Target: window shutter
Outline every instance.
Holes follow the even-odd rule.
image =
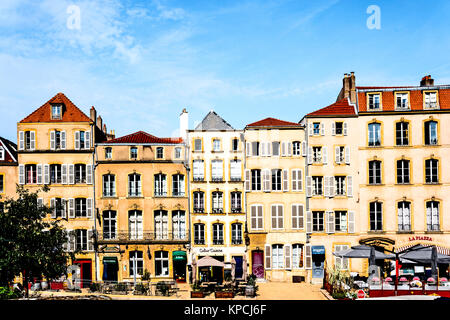
[[[283,171],[283,191],[289,191],[289,170],[285,169]]]
[[[284,246],[285,250],[285,269],[291,270],[289,269],[293,268],[291,266],[291,245],[289,244],[287,244]]]
[[[257,228],[259,229],[263,229],[263,207],[264,206],[260,205],[258,206],[257,207]]]
[[[23,164],[19,164],[19,184],[25,184],[25,166]]]
[[[43,198],[38,198],[37,201],[38,208],[43,208],[44,204],[43,202]]]
[[[304,229],[304,206],[302,205],[298,205],[297,208],[297,212],[299,219],[298,218],[299,223],[298,228],[300,229]]]
[[[306,157],[307,155],[307,145],[306,141],[302,141],[301,145],[302,147],[302,156]]]
[[[268,244],[266,244],[265,247],[265,268],[266,270],[270,270],[272,266],[271,261],[271,246]]]
[[[271,156],[273,154],[272,145],[270,142],[266,142],[266,148],[267,156]]]
[[[85,149],[90,149],[90,133],[89,131],[85,131]]]
[[[245,191],[250,191],[251,175],[251,173],[249,169],[245,169]]]
[[[64,150],[66,149],[66,131],[61,131],[61,149]]]
[[[312,195],[312,178],[311,176],[307,176],[306,179],[306,197],[311,197]]]
[[[251,144],[250,142],[246,142],[246,155],[249,156],[251,155]]]
[[[327,156],[327,147],[324,146],[322,149],[323,155],[323,164],[327,164],[328,157]]]
[[[88,230],[87,233],[88,249],[88,251],[92,251],[94,250],[93,239],[93,232],[92,230]]]
[[[330,176],[329,179],[329,197],[334,197],[335,195],[335,178],[334,176]]]
[[[74,164],[69,164],[68,167],[69,182],[67,183],[72,184],[76,183],[75,182],[74,171]]]
[[[89,198],[86,200],[87,204],[87,216],[88,218],[92,218],[93,216],[93,199],[91,198]]]
[[[277,207],[276,205],[272,205],[271,208],[271,228],[276,229],[278,227],[277,222]]]
[[[332,211],[328,211],[327,214],[327,233],[335,233],[335,221],[334,212]]]
[[[308,135],[311,136],[313,135],[313,125],[314,124],[310,123],[308,125]]]
[[[304,261],[305,269],[311,269],[312,267],[312,252],[310,243],[305,245],[305,250]]]
[[[332,135],[335,136],[336,128],[336,126],[335,122],[332,122]]]
[[[303,191],[303,174],[302,170],[297,170],[297,190],[299,191]]]
[[[75,218],[75,199],[71,198],[69,200],[69,218]]]
[[[313,154],[312,147],[310,146],[308,147],[307,162],[308,164],[312,164],[313,162]]]
[[[51,198],[50,201],[50,205],[52,209],[51,218],[56,218],[56,213],[55,198]]]
[[[66,205],[66,199],[61,199],[62,203],[62,218],[66,219],[67,218]]]
[[[267,156],[266,155],[266,143],[264,142],[260,142],[260,155],[263,157]]]
[[[353,211],[349,211],[348,214],[348,233],[354,233],[355,231],[355,212]]]
[[[335,148],[335,160],[336,164],[340,164],[340,148],[341,147],[337,146]]]
[[[37,170],[37,184],[42,184],[43,180],[42,182],[42,169],[43,165],[41,164],[39,164],[36,166]]]
[[[44,184],[49,184],[50,182],[50,175],[49,168],[50,170],[49,164],[45,164],[43,165],[44,171]]]
[[[321,135],[324,136],[325,134],[325,127],[324,123],[319,124],[321,125]]]
[[[325,197],[329,197],[329,178],[328,176],[324,176],[323,181],[324,179],[324,195]]]
[[[78,150],[80,149],[80,133],[79,131],[75,131],[74,135],[75,149]]]
[[[50,148],[51,150],[55,150],[55,131],[51,131],[50,134]]]
[[[67,164],[62,164],[61,169],[62,167],[62,184],[67,184],[68,180],[67,171]]]
[[[292,146],[291,142],[287,142],[286,144],[287,152],[287,156],[291,156],[292,154]]]
[[[292,205],[291,208],[291,225],[292,229],[297,229],[299,228],[298,223],[298,211],[299,206],[297,205]]]
[[[298,170],[294,169],[292,169],[291,174],[292,187],[292,191],[300,191],[296,188],[298,187],[297,180],[297,174]]]
[[[35,131],[30,131],[30,148],[31,150],[35,150]]]
[[[66,230],[67,234],[67,244],[65,246],[66,250],[70,252],[74,251],[74,246],[75,242],[74,235],[73,235],[71,230]]]
[[[19,131],[19,150],[24,150],[24,131]]]
[[[264,169],[263,172],[263,191],[266,192],[270,192],[271,190],[271,178],[270,180],[271,173],[270,169]]]
[[[352,176],[347,176],[347,196],[349,197],[353,197],[353,187]]]
[[[312,233],[312,212],[310,211],[306,211],[306,233],[308,234]]]
[[[351,147],[347,146],[345,148],[345,160],[346,164],[350,164],[350,148]]]
[[[252,229],[256,229],[257,227],[257,210],[256,206],[251,206],[250,228]]]
[[[348,132],[348,125],[345,121],[343,124],[343,132],[344,136],[347,136]]]
[[[87,184],[91,184],[93,183],[92,178],[93,178],[93,174],[92,170],[93,166],[89,164],[87,165],[86,166],[86,182]]]

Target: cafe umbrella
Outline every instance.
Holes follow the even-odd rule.
[[[333,255],[343,258],[364,258],[369,259],[369,265],[374,265],[376,260],[393,259],[395,255],[389,254],[385,254],[382,252],[378,251],[373,247],[365,245],[358,245],[342,251],[333,252]]]

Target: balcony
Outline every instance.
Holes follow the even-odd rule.
[[[97,232],[97,242],[101,244],[116,243],[121,243],[125,244],[130,243],[184,243],[188,241],[188,236],[187,232],[182,233],[178,232],[167,232],[145,231],[145,229],[142,233],[128,232],[124,231],[114,232],[104,232],[106,233]]]
[[[185,196],[185,192],[173,191],[172,195],[174,196],[172,197],[183,197]]]
[[[243,243],[242,239],[232,239],[232,244],[234,245],[238,245],[243,244]]]
[[[213,239],[213,245],[222,245],[224,244],[224,240],[222,239]]]
[[[202,182],[204,181],[204,177],[202,176],[194,176],[193,179],[194,182]]]
[[[193,210],[194,213],[204,213],[204,207],[194,207]]]
[[[242,213],[242,208],[240,207],[232,207],[231,210],[232,213]]]
[[[437,102],[427,102],[424,104],[424,108],[427,109],[439,109],[439,104],[438,106]]]
[[[240,177],[230,177],[230,182],[241,182],[242,180],[242,178]]]
[[[157,190],[155,190],[154,196],[157,197],[167,197],[167,191]]]
[[[211,180],[211,182],[223,182],[223,177],[212,177]]]
[[[223,208],[212,208],[212,213],[223,213]]]

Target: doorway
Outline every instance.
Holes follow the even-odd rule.
[[[258,278],[264,278],[264,254],[262,250],[255,250],[253,251],[252,252],[252,273]]]
[[[77,265],[80,267],[80,278],[79,276],[80,282],[80,288],[86,288],[90,286],[92,279],[92,263],[90,259],[86,259],[88,260],[75,260],[72,264]]]
[[[118,261],[116,257],[104,257],[103,260],[103,275],[102,277],[103,281],[113,282],[117,282],[118,278]]]

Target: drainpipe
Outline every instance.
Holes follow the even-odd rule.
[[[190,198],[190,175],[189,156],[189,152],[190,148],[186,140],[185,142],[185,160],[183,164],[186,170],[187,180],[187,192],[188,204],[187,208],[188,214],[188,244],[186,247],[187,251],[190,256],[191,250],[191,219]],[[188,138],[185,139],[188,140]]]
[[[98,213],[96,205],[96,191],[95,193],[96,182],[95,184],[96,178],[95,180],[96,175],[95,172],[97,164],[96,159],[96,151],[95,132],[94,128],[95,124],[95,122],[91,127],[91,141],[93,141],[93,144],[94,150],[92,154],[92,173],[93,195],[93,209],[94,229],[95,239],[96,243],[94,245],[94,249],[95,271],[95,280],[96,282],[100,278],[99,273],[98,255],[97,236],[97,227],[96,223],[97,219],[97,213]]]

